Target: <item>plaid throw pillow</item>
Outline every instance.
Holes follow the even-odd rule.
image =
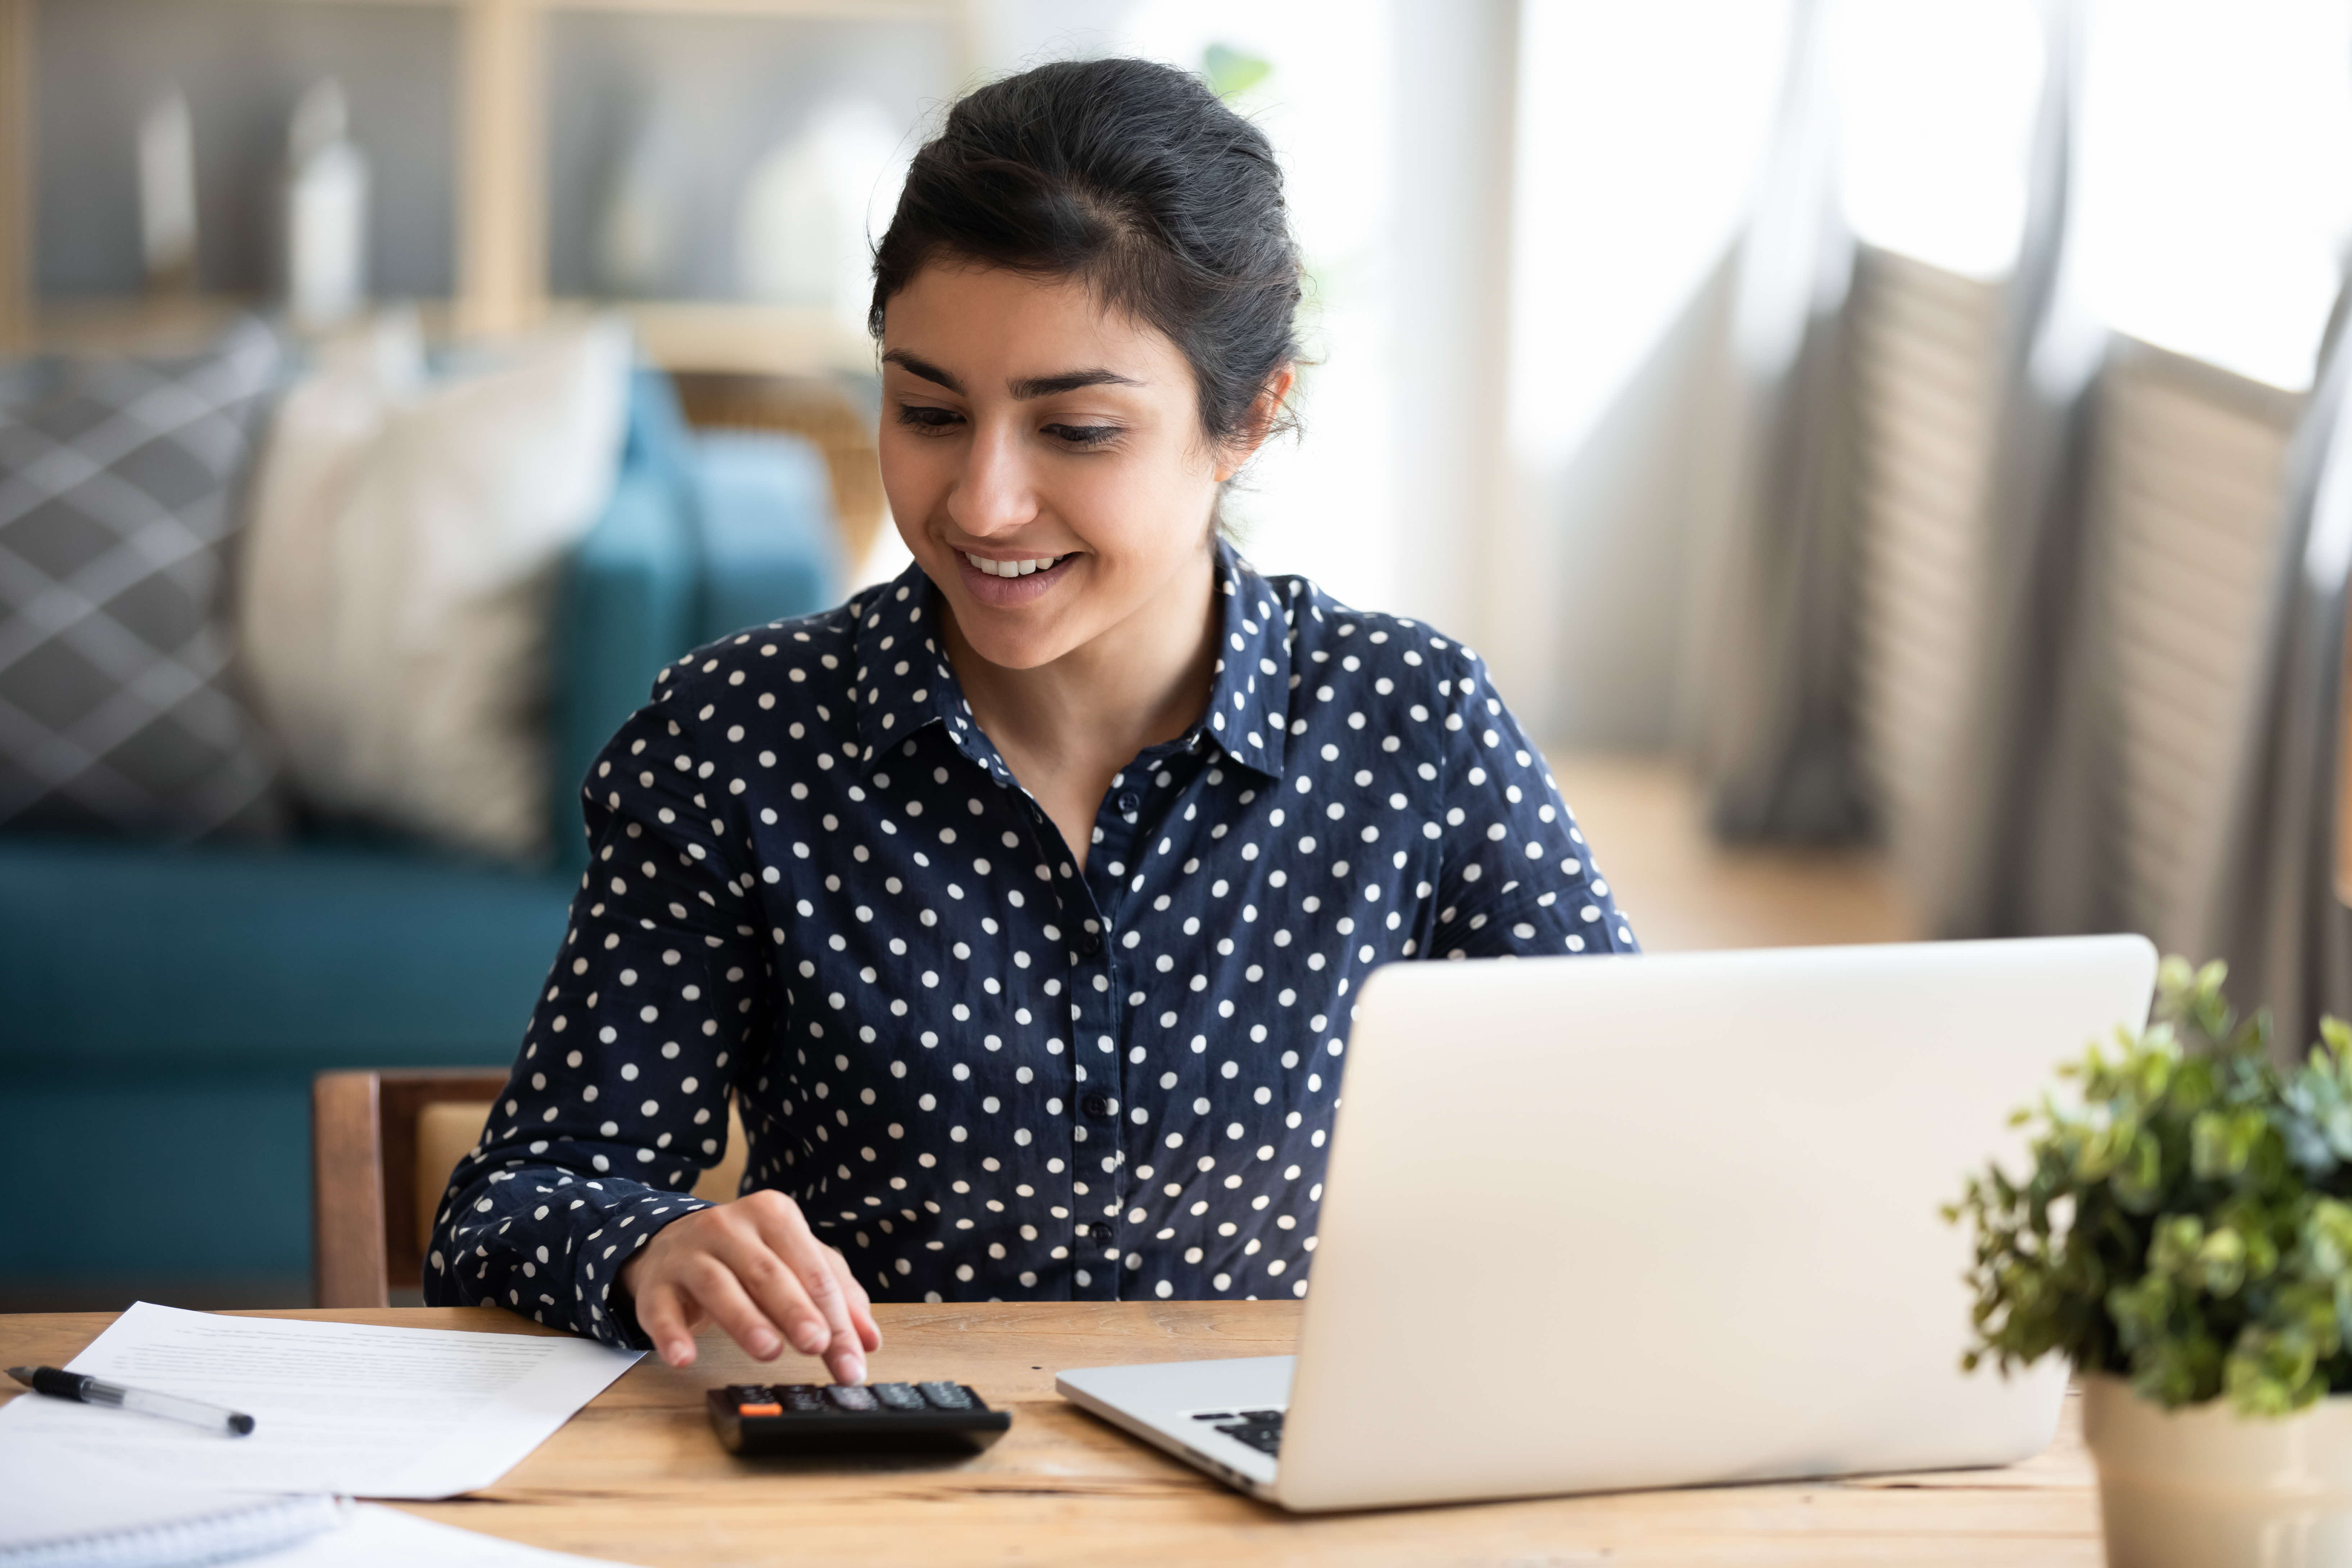
[[[224,551],[237,521],[236,503],[264,401],[278,376],[279,345],[268,327],[248,319],[204,353],[182,359],[111,359],[66,366],[47,394],[0,411],[0,826],[16,829],[132,832],[184,837],[268,836],[282,821],[274,773],[259,728],[232,691],[227,668],[232,643],[223,621]]]

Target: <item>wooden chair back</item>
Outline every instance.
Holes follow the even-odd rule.
[[[421,1279],[434,1220],[451,1170],[478,1141],[508,1074],[504,1068],[347,1070],[319,1074],[313,1085],[313,1281],[317,1305],[339,1308],[385,1307],[394,1281],[405,1288]],[[738,1195],[747,1149],[739,1114],[730,1100],[726,1158],[695,1184],[695,1195],[718,1203]]]

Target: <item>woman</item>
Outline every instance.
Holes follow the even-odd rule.
[[[1347,609],[1303,580],[1257,575],[1215,533],[1219,491],[1285,417],[1300,276],[1269,144],[1189,75],[1131,59],[1045,66],[967,96],[917,158],[877,261],[871,325],[883,349],[882,475],[914,566],[838,610],[728,637],[671,667],[593,769],[584,797],[593,861],[511,1080],[438,1215],[425,1290],[433,1303],[494,1302],[686,1365],[706,1319],[763,1361],[791,1343],[853,1383],[879,1342],[868,1300],[1303,1295],[1353,991],[1382,961],[1634,949],[1544,766],[1467,650],[1412,622]],[[751,1143],[743,1197],[715,1206],[685,1194],[720,1153],[731,1089]]]

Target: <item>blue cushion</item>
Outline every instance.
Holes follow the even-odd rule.
[[[697,440],[693,510],[704,556],[703,589],[695,646],[769,621],[809,614],[837,602],[843,574],[828,473],[818,449],[800,437],[767,433],[714,430]]]
[[[648,472],[667,486],[682,487],[689,482],[695,441],[668,374],[642,365],[632,374],[628,416],[622,462],[623,468]]]
[[[646,700],[655,673],[694,644],[700,550],[681,498],[649,464],[625,468],[604,517],[568,558],[560,580],[551,643],[556,674],[550,703],[552,837],[559,864],[575,870],[584,867],[586,855],[579,794],[586,770],[626,718]]]
[[[634,384],[623,471],[608,510],[569,558],[561,579],[552,642],[556,677],[551,707],[553,839],[560,865],[575,872],[585,866],[578,794],[589,766],[621,723],[646,700],[658,668],[695,647],[747,626],[811,613],[836,601],[842,577],[827,470],[816,448],[795,437],[725,431],[697,437],[687,431],[667,376],[640,371]]]
[[[105,1079],[126,1072],[184,1077],[272,1068],[301,1079],[327,1067],[504,1063],[511,1060],[536,993],[562,939],[573,878],[478,866],[389,847],[310,843],[289,848],[188,847],[0,837],[0,1075]]]

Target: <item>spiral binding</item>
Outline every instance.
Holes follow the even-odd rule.
[[[197,1568],[201,1565],[226,1563],[289,1546],[348,1523],[354,1507],[350,1500],[318,1496],[265,1498],[194,1519],[0,1548],[0,1568]]]

